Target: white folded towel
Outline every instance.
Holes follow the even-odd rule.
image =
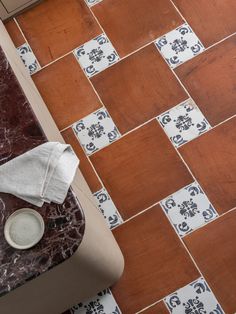
[[[45,201],[48,203],[52,202],[60,204],[65,200],[69,187],[73,180],[79,161],[70,145],[62,144],[55,142],[47,142],[19,156],[0,166],[0,192],[9,193],[14,195],[34,205],[41,207]]]

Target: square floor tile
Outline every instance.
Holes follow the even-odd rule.
[[[216,218],[218,215],[214,208],[198,183],[195,182],[178,191],[172,195],[163,200],[160,204],[167,214],[175,228],[180,236],[184,236],[190,232],[194,230],[208,222]]]
[[[151,42],[160,36],[175,28],[183,23],[183,21],[177,11],[169,0],[148,0],[148,6],[147,4],[147,0],[111,0],[104,0],[97,5],[92,7],[92,10],[98,19],[101,25],[120,55],[122,57]]]
[[[216,299],[205,280],[203,278],[199,278],[199,279],[192,283],[180,289],[176,292],[165,298],[165,302],[169,309],[172,314],[194,313],[195,314],[199,313],[200,314],[211,314],[215,313],[220,314],[224,314],[223,310]]]
[[[117,53],[109,40],[105,34],[102,34],[91,40],[75,50],[74,53],[78,60],[86,75],[90,77],[97,73],[105,69],[119,60],[119,57]]]
[[[190,24],[196,32],[206,47],[211,45],[231,34],[236,33],[236,21],[235,17],[236,7],[236,3],[234,0],[220,1],[193,0],[192,0],[173,0],[173,1]]]
[[[236,304],[235,300],[236,292],[236,248],[235,244],[236,232],[236,210],[235,210],[219,218],[202,228],[201,228],[183,238],[190,252],[200,269],[204,277],[207,281],[217,299],[227,314],[232,314],[236,313]]]
[[[112,119],[109,114],[107,110],[102,108],[97,111],[85,117],[77,122],[73,125],[73,129],[86,153],[89,155],[102,148],[117,140],[120,136],[120,134]]]
[[[117,207],[123,219],[127,219],[157,202],[193,181],[191,176],[170,142],[157,122],[155,120],[142,127],[122,138],[111,145],[91,156],[90,159]]]
[[[212,128],[206,119],[200,111],[194,102],[190,98],[188,100],[160,115],[157,118],[159,122],[164,129],[174,146],[178,147],[186,143],[202,134]]]
[[[89,7],[90,7],[102,1],[103,0],[85,0],[85,1]]]
[[[156,46],[172,69],[183,63],[194,57],[200,53],[204,51],[204,46],[188,24],[185,23],[179,27],[172,31],[159,38],[155,42]]]
[[[73,50],[87,41],[100,34],[102,31],[91,13],[84,0],[46,0],[48,1],[43,1],[36,6],[17,16],[17,20],[36,56],[42,66],[60,57]]]
[[[94,297],[84,302],[77,305],[70,309],[70,313],[73,314],[121,314],[121,312],[110,290],[108,289],[107,289],[99,293]]]
[[[39,70],[40,70],[40,66],[35,56],[30,47],[26,42],[25,44],[24,44],[17,48],[17,51],[19,55],[25,66],[29,72],[30,76]]]
[[[179,148],[181,154],[192,171],[195,177],[214,206],[219,214],[227,211],[235,207],[236,207],[236,159],[236,117],[215,128],[193,141],[186,144]]]
[[[153,44],[152,44],[116,64],[105,71],[95,76],[91,80],[103,102],[108,109],[120,131],[124,133],[155,117],[170,108],[187,99],[187,95]]]
[[[90,188],[93,193],[96,192],[102,188],[102,186],[92,167],[81,146],[75,134],[72,129],[73,128],[69,128],[61,132],[61,133],[66,143],[71,145],[74,151],[78,157],[80,161],[79,167],[88,184]]]
[[[75,122],[93,112],[102,106],[92,87],[88,81],[73,54],[71,53],[43,69],[32,77],[50,112],[59,129],[61,130],[69,126]]]
[[[124,273],[118,282],[113,286],[112,291],[116,300],[123,314],[132,314],[161,299],[172,292],[194,280],[200,276],[188,254],[169,222],[159,205],[157,205],[113,230],[114,235],[124,255],[125,263]]]
[[[205,51],[197,57],[175,69],[176,73],[185,86],[196,103],[208,121],[213,126],[236,114],[236,95],[235,91],[236,81],[236,64],[235,60],[236,50],[236,34],[234,36],[215,46]]]
[[[102,189],[93,194],[94,195],[99,209],[102,213],[109,226],[111,229],[117,226],[123,222],[123,221],[117,209],[110,196],[105,188],[102,188]]]
[[[11,38],[16,48],[24,44],[25,42],[25,40],[18,27],[16,23],[13,18],[12,18],[3,25],[6,27],[7,31]]]

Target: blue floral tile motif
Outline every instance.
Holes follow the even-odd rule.
[[[159,38],[154,42],[157,48],[166,60],[171,68],[175,68],[176,67],[197,55],[205,50],[204,46],[188,24],[186,23]]]
[[[120,134],[118,130],[108,112],[105,108],[102,108],[80,120],[73,125],[73,129],[77,137],[85,151],[87,155],[89,155],[102,148],[108,145],[116,140],[120,138]]]
[[[162,207],[168,216],[171,222],[181,237],[196,229],[214,219],[219,216],[218,214],[198,183],[195,182],[178,191],[160,202],[161,207]]]
[[[97,192],[92,195],[94,195],[99,208],[108,224],[110,228],[111,229],[121,224],[123,221],[117,209],[110,196],[105,188],[103,188]]]
[[[17,48],[17,51],[26,68],[27,68],[30,74],[31,75],[35,73],[39,70],[40,70],[40,66],[35,56],[30,47],[26,42],[25,44],[24,44]]]
[[[197,137],[207,131],[211,129],[211,126],[192,99],[187,100],[166,112],[158,116],[157,119],[164,130],[175,147],[179,147],[184,144]]]
[[[203,278],[199,278],[199,279],[192,283],[178,290],[174,293],[165,298],[164,301],[168,308],[170,313],[175,314],[224,314],[223,310],[217,301],[213,293],[210,289],[206,282]]]
[[[102,1],[103,0],[85,0],[85,1],[89,7],[90,7]]]
[[[105,69],[119,60],[119,57],[117,53],[108,38],[105,34],[102,34],[91,40],[75,50],[74,53],[77,59],[87,76],[90,77],[96,74]]]
[[[106,289],[99,293],[93,298],[77,305],[70,309],[71,314],[122,314],[110,290]]]

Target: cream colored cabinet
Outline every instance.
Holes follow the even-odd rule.
[[[0,17],[3,21],[4,20],[14,15],[22,10],[26,9],[27,7],[32,5],[37,2],[39,2],[39,0],[0,0]]]

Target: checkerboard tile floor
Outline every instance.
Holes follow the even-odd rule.
[[[234,0],[223,1],[187,0],[51,0],[45,1],[7,22],[6,26],[19,54],[49,109],[66,142],[70,144],[80,159],[80,168],[90,187],[98,206],[122,249],[126,262],[124,274],[117,284],[86,301],[68,309],[67,314],[132,314],[136,313],[153,314],[213,314],[236,314],[236,249],[234,244],[236,225],[236,62],[236,4]]]

